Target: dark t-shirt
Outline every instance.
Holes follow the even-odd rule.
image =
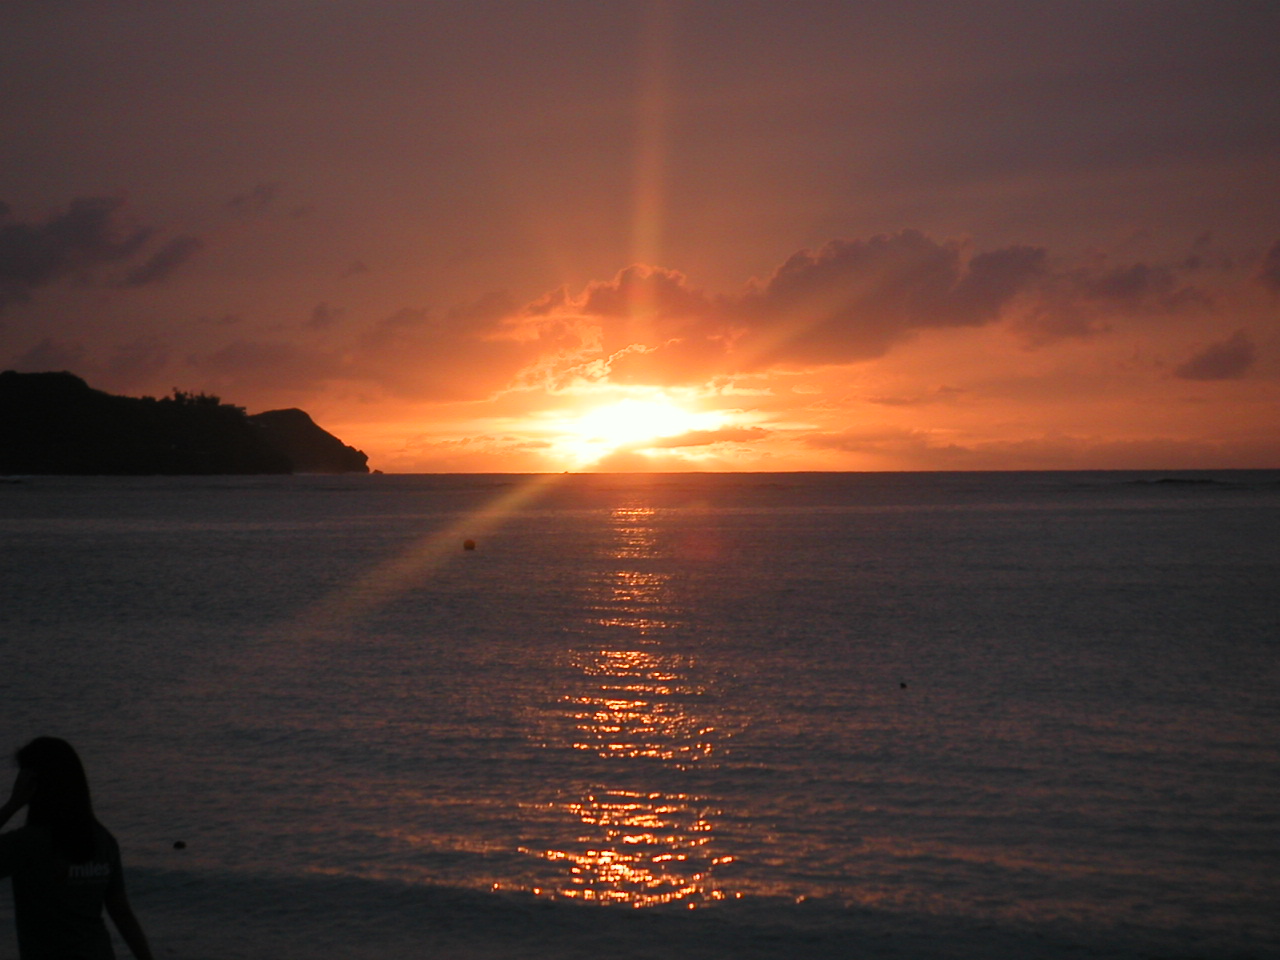
[[[118,845],[107,829],[94,825],[94,855],[89,861],[70,863],[56,851],[48,832],[40,827],[27,826],[0,835],[0,877],[11,876],[19,952],[22,960],[114,960],[110,938],[101,914],[105,896],[123,885]]]

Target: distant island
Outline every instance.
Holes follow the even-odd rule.
[[[24,373],[0,372],[0,474],[177,475],[328,473],[368,473],[367,456],[316,425],[309,415],[300,409],[273,410],[253,415],[214,396],[177,391],[165,398],[116,396],[90,387],[84,380],[68,372]]]

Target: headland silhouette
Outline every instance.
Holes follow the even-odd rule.
[[[0,474],[173,475],[328,473],[368,473],[367,456],[316,425],[309,415],[298,409],[273,410],[250,416],[243,408],[225,403],[218,396],[178,391],[164,398],[116,396],[90,387],[83,379],[68,372],[21,373],[6,370],[0,374]]]

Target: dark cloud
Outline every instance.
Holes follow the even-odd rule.
[[[1211,231],[1204,231],[1193,241],[1189,255],[1178,265],[1184,270],[1190,272],[1202,269],[1206,264],[1206,256],[1211,250],[1213,242],[1213,235]]]
[[[801,251],[784,263],[766,283],[746,295],[735,306],[734,312],[745,319],[750,329],[742,347],[762,360],[782,363],[837,364],[880,357],[895,344],[926,328],[982,325],[997,320],[1014,297],[1044,273],[1046,254],[1040,247],[1013,246],[967,258],[958,241],[937,241],[917,231],[909,230],[864,241],[833,240],[818,251]]]
[[[1174,376],[1183,379],[1206,381],[1239,379],[1252,367],[1256,358],[1256,346],[1243,330],[1238,330],[1228,339],[1212,343],[1175,369]]]
[[[1045,283],[1029,301],[1017,323],[1029,347],[1038,347],[1069,339],[1081,339],[1101,334],[1110,329],[1104,312],[1099,310],[1095,304],[1083,302],[1073,284],[1059,281]]]
[[[1257,279],[1267,288],[1274,293],[1280,294],[1280,239],[1268,251],[1257,274]]]
[[[1086,296],[1102,300],[1110,300],[1133,304],[1154,296],[1166,295],[1172,291],[1175,285],[1174,277],[1169,270],[1142,263],[1137,263],[1128,266],[1115,268],[1096,276],[1084,276],[1080,279],[1082,291]]]
[[[330,328],[342,318],[344,311],[322,302],[313,308],[305,326],[310,329],[321,330]]]
[[[146,261],[126,274],[122,285],[132,287],[148,285],[166,280],[176,269],[189,260],[204,247],[203,241],[196,237],[185,236],[172,239],[167,242]]]
[[[1115,266],[1100,257],[1081,266],[1045,274],[1027,293],[1018,322],[1030,345],[1041,346],[1066,339],[1091,337],[1111,330],[1116,321],[1126,318],[1172,314],[1212,306],[1212,298],[1198,286],[1181,281],[1174,270],[1162,265],[1138,262]],[[1194,268],[1181,264],[1184,269],[1200,269],[1203,265],[1198,259]],[[1208,241],[1203,236],[1197,243],[1197,249]]]
[[[137,253],[152,233],[148,228],[123,228],[119,216],[124,201],[110,198],[80,198],[71,202],[66,212],[52,216],[42,223],[11,222],[9,207],[0,210],[0,310],[8,303],[27,299],[32,291],[75,272],[126,259]]]
[[[1140,262],[1099,272],[1077,271],[1069,276],[1078,283],[1078,292],[1080,296],[1130,310],[1177,310],[1190,305],[1208,305],[1211,301],[1207,295],[1193,286],[1180,283],[1172,269],[1162,266]],[[1197,262],[1195,270],[1204,264]]]
[[[264,182],[256,185],[248,191],[231,198],[226,204],[227,208],[238,214],[258,213],[266,210],[275,202],[283,188],[282,184],[275,182]]]
[[[775,315],[816,310],[821,323],[848,321],[858,324],[872,317],[878,326],[903,328],[981,324],[992,318],[1009,296],[1042,270],[1046,252],[1039,248],[1017,246],[975,256],[965,268],[962,245],[956,241],[938,242],[916,230],[905,230],[895,234],[877,236],[869,240],[832,240],[817,252],[805,250],[790,257],[755,295],[746,299],[745,306]]]

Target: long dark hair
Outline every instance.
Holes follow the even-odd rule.
[[[37,737],[15,754],[19,767],[35,775],[35,789],[28,805],[27,824],[41,827],[48,831],[57,851],[72,862],[81,862],[92,858],[94,850],[94,818],[89,788],[83,766],[74,749],[64,740],[52,737]]]

